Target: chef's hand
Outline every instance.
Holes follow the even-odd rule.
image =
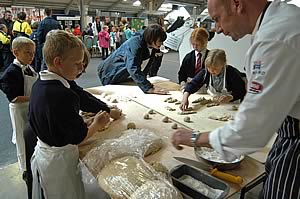
[[[115,120],[119,119],[122,115],[122,110],[116,107],[112,107],[110,110],[110,117],[114,119]]]
[[[191,141],[192,134],[192,130],[184,129],[185,128],[181,128],[177,130],[176,130],[172,136],[172,140],[171,141],[173,145],[176,149],[181,150],[183,147],[179,145],[184,145],[188,146],[193,147],[193,143]]]
[[[150,94],[156,94],[165,95],[169,94],[169,91],[168,91],[156,86],[154,86],[154,87],[148,90],[147,93]]]
[[[218,102],[221,103],[229,103],[233,98],[233,96],[231,95],[220,95],[222,96],[217,96],[213,98],[213,100]]]
[[[185,111],[186,108],[188,108],[189,104],[188,98],[190,94],[187,92],[186,91],[183,95],[183,98],[179,107],[181,111]]]
[[[106,112],[98,112],[95,116],[93,122],[93,123],[96,127],[97,130],[101,130],[104,129],[109,122],[110,120],[110,115]]]

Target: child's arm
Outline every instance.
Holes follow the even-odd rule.
[[[11,101],[13,103],[22,103],[30,101],[29,100],[29,96],[18,96]]]

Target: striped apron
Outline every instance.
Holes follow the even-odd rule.
[[[266,161],[265,167],[267,178],[263,190],[263,199],[300,199],[300,145],[299,120],[291,117],[288,115],[277,132],[278,135],[274,143]]]

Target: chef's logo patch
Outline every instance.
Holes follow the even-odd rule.
[[[258,74],[263,75],[265,74],[265,71],[262,70],[263,66],[262,61],[254,61],[252,69],[252,74],[254,75]]]
[[[263,88],[262,84],[261,84],[257,82],[253,81],[250,83],[249,92],[249,93],[256,94],[258,94],[262,92]]]

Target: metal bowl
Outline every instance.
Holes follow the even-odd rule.
[[[236,159],[230,162],[223,160],[217,152],[213,149],[205,147],[195,147],[194,149],[197,159],[202,160],[210,164],[213,168],[217,168],[220,170],[230,170],[235,168],[240,165],[241,161],[245,158],[244,157],[243,155]]]

